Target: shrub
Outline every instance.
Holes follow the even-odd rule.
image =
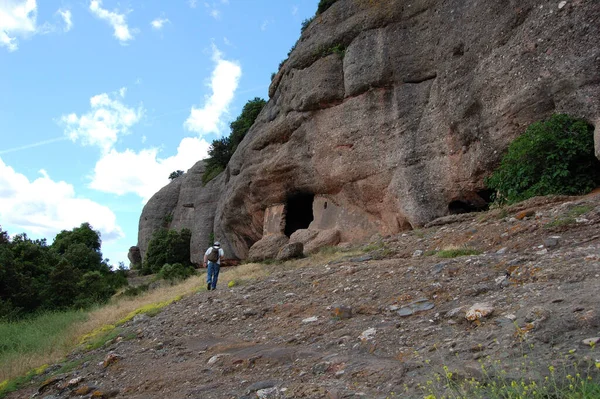
[[[157,273],[162,269],[165,264],[169,264],[180,263],[187,266],[191,266],[190,255],[190,248],[191,232],[187,229],[182,229],[180,233],[179,231],[162,229],[155,232],[148,245],[148,249],[141,270],[143,274],[148,274]]]
[[[594,153],[593,127],[584,120],[558,113],[546,121],[534,123],[527,128],[526,132],[511,143],[499,167],[485,182],[488,187],[497,191],[495,200],[498,204],[519,202],[532,197],[554,194],[571,195],[580,195],[589,192],[600,183],[600,164]]]
[[[171,173],[168,178],[171,180],[173,180],[183,175],[184,173],[184,171],[180,170],[178,170]]]
[[[180,280],[184,280],[196,273],[192,265],[184,265],[180,263],[175,263],[173,264],[165,264],[161,269],[159,273],[159,277],[163,279],[171,281]]]
[[[318,6],[317,11],[317,15],[321,14],[334,4],[337,0],[320,0]]]
[[[314,17],[308,18],[302,21],[301,26],[301,32],[304,32],[308,27],[314,19],[316,17],[312,16]]]

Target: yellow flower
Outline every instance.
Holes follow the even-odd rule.
[[[549,366],[549,371],[552,373],[554,373],[555,369],[554,366]]]

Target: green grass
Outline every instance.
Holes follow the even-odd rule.
[[[557,371],[553,365],[548,367],[549,372],[546,376],[533,379],[526,376],[528,366],[516,368],[523,374],[521,378],[511,379],[506,377],[506,370],[497,368],[503,364],[496,360],[496,366],[486,365],[481,361],[481,369],[484,377],[480,380],[469,378],[461,379],[447,367],[443,365],[443,370],[434,373],[432,379],[428,381],[425,386],[419,386],[423,394],[424,399],[583,399],[595,399],[600,398],[600,363],[591,361],[585,369],[575,363],[569,366],[563,365],[562,370]],[[529,367],[534,364],[530,361]]]
[[[62,335],[74,323],[86,320],[88,316],[86,312],[78,311],[68,311],[66,312],[52,312],[41,314],[36,317],[16,322],[4,322],[0,323],[0,363],[4,363],[9,358],[17,357],[24,354],[50,350],[54,347],[67,344],[69,342],[63,342]]]
[[[545,225],[545,227],[550,228],[567,226],[575,224],[577,218],[590,211],[594,208],[590,205],[581,205],[572,208],[564,215],[560,217]]]
[[[66,332],[74,323],[85,321],[89,315],[85,312],[79,311],[68,311],[64,312],[50,312],[16,322],[0,322],[0,362],[5,370],[10,370],[11,365],[16,365],[29,355],[51,353],[57,349],[68,347],[72,344]],[[10,392],[14,391],[37,375],[42,373],[47,366],[43,365],[20,377],[0,382],[0,399]]]
[[[469,248],[453,248],[449,249],[439,250],[435,255],[441,258],[453,258],[463,256],[477,255],[481,254],[481,251],[475,249]]]

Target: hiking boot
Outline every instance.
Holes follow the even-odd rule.
[[[207,290],[211,290],[211,286],[209,282],[207,285]]]

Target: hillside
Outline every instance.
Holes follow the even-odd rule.
[[[221,281],[217,291],[201,291],[169,306],[155,317],[139,316],[124,325],[121,335],[99,349],[71,354],[64,364],[80,364],[71,371],[57,375],[61,365],[51,366],[21,391],[9,394],[8,398],[38,397],[48,399],[75,397],[116,398],[361,398],[425,397],[418,383],[443,392],[442,384],[437,382],[433,373],[452,373],[450,378],[457,383],[471,377],[484,381],[492,376],[512,378],[531,377],[541,386],[552,365],[558,377],[573,372],[571,365],[577,363],[581,374],[592,361],[591,376],[600,382],[600,370],[594,367],[600,360],[598,349],[582,343],[587,339],[600,337],[600,192],[583,197],[537,198],[508,208],[479,213],[462,214],[436,220],[432,226],[382,238],[375,237],[359,254],[339,252],[331,255],[280,264],[239,266],[243,268],[270,270],[269,275],[227,289],[227,281]],[[493,313],[470,322],[464,316],[475,303],[491,305]],[[459,250],[471,250],[471,255],[444,258],[439,255],[458,255]],[[481,363],[486,364],[487,376],[482,372]]]

